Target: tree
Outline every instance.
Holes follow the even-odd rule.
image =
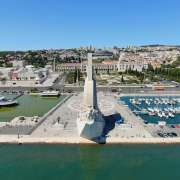
[[[121,78],[121,82],[124,83],[124,78],[122,74]]]
[[[107,69],[107,73],[109,76],[110,72],[109,74],[109,69]]]
[[[141,75],[140,78],[139,78],[141,83],[143,83],[144,79],[144,75]]]
[[[180,66],[180,55],[179,58],[178,56],[176,61],[172,63],[171,67],[175,68],[179,66]]]
[[[77,70],[77,68],[75,68],[74,77],[74,83],[76,83],[77,79],[77,73],[78,75]]]
[[[8,62],[4,64],[6,65],[5,66],[8,68],[9,66],[9,68],[14,66],[13,65],[13,64]]]
[[[1,79],[2,84],[5,85],[7,80],[5,77]]]
[[[153,72],[154,70],[153,66],[150,64],[148,64],[148,68],[147,71]]]
[[[79,68],[77,71],[78,75],[77,79],[78,77],[78,81],[80,81],[81,76],[81,72]]]

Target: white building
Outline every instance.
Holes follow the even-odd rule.
[[[130,60],[128,57],[127,58],[125,53],[121,53],[121,56],[120,54],[118,65],[117,63],[118,72],[125,72],[127,70],[131,70],[141,72],[144,70],[142,69],[146,69],[148,68],[148,64],[143,62],[144,61],[139,61],[138,59],[136,60]]]
[[[11,62],[13,66],[13,68],[19,69],[20,68],[25,67],[25,61],[14,60],[12,61]]]
[[[93,54],[93,58],[94,60],[99,59],[112,59],[113,57],[113,53],[108,51],[97,51]]]
[[[15,80],[22,81],[34,81],[38,83],[40,83],[45,80],[48,76],[49,72],[48,69],[44,68],[40,69],[34,69],[33,66],[26,66],[25,68],[21,68],[12,72],[11,75],[11,80],[17,81]]]
[[[5,78],[6,80],[10,80],[11,73],[13,70],[13,68],[7,68],[1,67],[0,70],[0,79]]]

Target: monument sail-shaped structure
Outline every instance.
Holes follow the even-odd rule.
[[[92,62],[92,55],[90,52],[88,55],[87,75],[85,82],[84,89],[83,100],[81,110],[77,119],[77,121],[78,131],[80,136],[88,139],[92,139],[97,138],[102,136],[103,131],[105,124],[105,120],[104,122],[103,116],[98,107],[97,97],[96,82],[95,77],[94,79],[94,74]]]

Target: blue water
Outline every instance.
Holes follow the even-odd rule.
[[[24,145],[20,146],[14,145],[0,145],[0,152],[1,156],[0,161],[0,180],[180,180],[180,146],[178,145],[126,145],[111,145],[99,146],[94,145],[90,146],[88,145],[84,146],[78,145]]]
[[[176,114],[174,118],[161,118],[158,116],[152,116],[141,114],[139,116],[150,123],[153,123],[157,124],[159,120],[160,121],[166,121],[167,124],[180,124],[180,115],[178,114]],[[125,102],[125,104],[129,106],[129,107],[133,112],[134,110],[138,111],[139,109],[133,105],[130,101],[131,98],[136,98],[134,99],[143,98],[149,98],[153,99],[157,98],[157,96],[152,97],[146,96],[141,96],[135,97],[129,96],[125,96],[120,98],[121,101]],[[149,107],[156,107],[161,108],[172,107],[169,105],[158,105],[152,104],[148,106],[147,104],[143,103],[137,106],[141,109],[147,109]],[[158,96],[159,99],[160,98],[170,98],[168,97],[163,96],[163,97]],[[180,107],[180,104],[179,103],[174,106],[175,107]],[[171,98],[176,98],[175,96]],[[177,98],[179,98],[178,96]]]

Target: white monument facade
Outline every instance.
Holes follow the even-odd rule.
[[[84,92],[82,105],[81,110],[77,119],[77,123],[79,135],[85,138],[90,139],[94,139],[100,137],[101,137],[105,124],[102,114],[99,109],[98,106],[97,99],[96,82],[94,78],[94,74],[92,62],[92,55],[90,52],[88,55],[87,75],[87,77],[85,81]]]

